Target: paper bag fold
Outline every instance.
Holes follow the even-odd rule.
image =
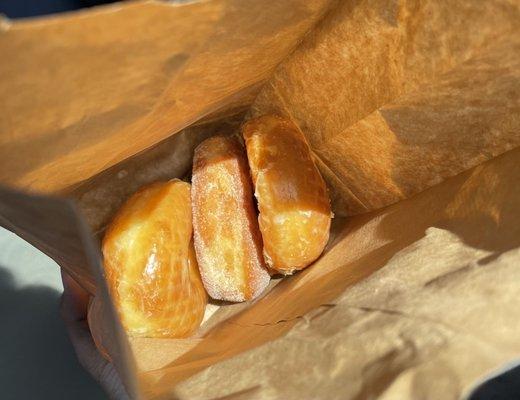
[[[181,5],[155,1],[141,1],[73,13],[61,18],[37,19],[12,24],[0,32],[0,47],[4,61],[0,65],[0,94],[3,117],[0,121],[0,180],[7,184],[38,191],[53,192],[64,190],[153,145],[207,116],[214,118],[221,112],[247,107],[278,63],[291,52],[304,34],[323,13],[328,5],[328,0],[270,2],[269,8],[254,0],[212,0]]]
[[[271,306],[273,326],[264,328],[278,331],[270,335],[273,340],[258,347],[251,346],[247,352],[211,366],[180,384],[173,393],[180,399],[214,399],[228,397],[259,399],[300,398],[349,399],[437,398],[440,392],[444,398],[458,399],[487,373],[518,358],[520,351],[516,333],[520,327],[520,312],[516,304],[520,290],[517,279],[520,250],[520,150],[516,149],[383,211],[352,218],[326,254],[310,269],[288,281],[283,290],[270,292],[249,314],[257,314],[257,322],[266,320],[261,310],[272,304],[284,304],[284,310]],[[255,330],[253,320],[240,315],[230,322]],[[158,376],[163,373],[164,382],[172,378],[164,368],[149,374]],[[257,327],[251,337],[261,336],[263,327]],[[366,279],[359,279],[381,268]]]
[[[32,197],[7,189],[0,190],[0,222],[57,260],[100,300],[104,344],[134,398],[302,398],[435,398],[438,389],[453,399],[465,392],[476,378],[518,356],[516,299],[519,290],[513,265],[518,261],[520,88],[520,5],[509,0],[424,2],[408,0],[389,2],[380,0],[259,2],[252,0],[210,0],[182,5],[153,2],[137,2],[1,26],[0,47],[5,62],[0,63],[0,181],[8,186],[70,196],[74,202],[40,196]],[[195,337],[181,340],[134,339],[124,337],[104,282],[98,248],[87,233],[76,206],[82,209],[93,232],[98,236],[124,199],[144,183],[188,175],[193,147],[206,137],[218,133],[235,134],[244,118],[264,113],[277,113],[293,119],[307,136],[317,163],[329,184],[336,214],[356,217],[335,219],[331,239],[322,257],[312,267],[280,282],[254,304],[211,304],[206,321]]]
[[[504,1],[487,2],[485,7],[476,7],[473,1],[391,2],[374,0],[340,2],[305,39],[295,52],[280,65],[253,105],[253,115],[276,112],[292,118],[306,135],[320,161],[322,171],[333,188],[336,212],[346,215],[358,214],[392,204],[518,145],[518,113],[520,105],[519,46],[520,4]]]

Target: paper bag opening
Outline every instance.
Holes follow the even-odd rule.
[[[491,305],[482,304],[483,291],[492,291],[497,281],[465,263],[493,265],[507,279],[518,243],[517,212],[518,162],[520,93],[519,7],[508,1],[493,1],[480,8],[469,1],[425,3],[369,1],[312,1],[268,2],[214,0],[184,5],[138,2],[54,18],[16,23],[0,34],[0,48],[10,57],[1,67],[4,117],[0,123],[3,139],[0,144],[1,180],[7,185],[73,197],[83,209],[92,230],[99,235],[119,204],[139,186],[152,180],[179,177],[189,172],[193,147],[207,136],[236,129],[247,117],[271,112],[291,118],[305,134],[330,188],[336,214],[332,238],[322,257],[304,272],[280,282],[255,304],[214,305],[198,336],[185,340],[124,339],[103,282],[98,250],[85,236],[76,210],[57,200],[1,191],[2,223],[50,255],[107,305],[101,316],[109,338],[106,347],[133,396],[149,398],[209,398],[237,394],[249,398],[314,396],[359,398],[386,393],[429,393],[425,376],[443,376],[447,392],[459,394],[486,371],[518,354],[518,346],[511,342],[512,321],[504,331],[491,328],[478,345],[466,338],[481,326],[461,295],[452,294],[440,304],[450,285],[471,297],[478,310],[515,315],[507,301],[516,289],[513,278],[501,293],[493,292]],[[302,380],[289,361],[299,366],[316,365]],[[311,383],[325,378],[329,385],[308,387]],[[347,393],[338,384],[347,379],[352,384]],[[396,279],[409,284],[388,287]],[[442,366],[449,366],[450,374],[441,375]],[[461,357],[473,349],[473,359]],[[232,373],[236,380],[222,379]]]

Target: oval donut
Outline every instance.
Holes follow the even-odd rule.
[[[244,148],[235,136],[216,136],[206,140],[197,147],[194,157],[192,179],[192,205],[194,229],[194,242],[201,275],[206,289],[211,298],[237,302],[255,299],[265,288],[269,284],[270,276],[266,269],[262,253],[262,242],[254,206],[251,180]]]
[[[326,185],[313,160],[310,149],[303,134],[293,122],[281,117],[269,115],[250,120],[243,126],[242,131],[246,146],[250,169],[255,187],[255,195],[258,201],[260,230],[263,238],[264,256],[267,263],[270,267],[284,274],[290,274],[307,266],[320,256],[328,240],[332,214]]]
[[[138,191],[123,205],[108,228],[103,241],[102,248],[106,278],[110,292],[123,325],[129,335],[143,337],[187,337],[199,327],[204,315],[207,298],[199,273],[192,240],[192,222],[190,192],[190,184],[177,180],[167,182],[154,183]]]

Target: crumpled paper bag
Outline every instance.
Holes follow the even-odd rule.
[[[520,348],[517,337],[520,326],[518,272],[520,252],[520,149],[517,149],[384,210],[351,219],[342,238],[333,242],[327,253],[311,270],[295,277],[297,282],[287,284],[295,293],[291,295],[278,286],[256,306],[277,301],[298,302],[310,297],[315,305],[310,311],[307,304],[277,322],[287,333],[273,341],[210,367],[180,384],[176,392],[180,399],[209,398],[295,399],[299,398],[358,399],[376,398],[387,399],[456,399],[468,394],[476,382],[492,370],[518,359]]]
[[[519,259],[520,57],[520,3],[495,0],[478,5],[471,1],[267,1],[210,0],[179,5],[151,1],[121,4],[47,18],[1,24],[0,47],[5,62],[0,63],[0,181],[18,190],[0,189],[0,222],[54,258],[95,296],[91,325],[98,343],[114,362],[134,398],[351,398],[417,398],[460,398],[484,375],[519,356],[515,300],[520,289],[514,268]],[[330,241],[323,255],[310,269],[272,284],[265,296],[251,304],[210,304],[202,327],[194,337],[183,340],[127,338],[121,329],[105,284],[97,240],[116,209],[137,187],[155,180],[188,177],[193,149],[204,138],[223,131],[235,132],[244,118],[272,111],[295,120],[306,136],[330,189],[336,216]],[[37,195],[22,194],[18,189],[41,192]]]

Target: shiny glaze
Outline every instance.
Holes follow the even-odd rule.
[[[136,192],[121,208],[106,232],[102,247],[107,282],[123,325],[130,335],[145,337],[185,337],[193,333],[201,323],[204,314],[207,298],[199,273],[192,240],[192,227],[190,197],[190,184],[177,180],[155,183]]]
[[[312,158],[310,150],[302,133],[292,121],[276,116],[265,116],[249,120],[242,129],[260,213],[259,224],[263,239],[265,259],[271,268],[287,274],[307,266],[321,254],[328,240],[331,218],[330,202],[325,184]]]

